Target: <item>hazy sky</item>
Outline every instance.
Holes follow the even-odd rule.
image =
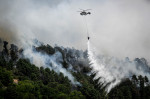
[[[36,38],[44,43],[48,43],[53,45],[56,44],[61,45],[67,47],[72,47],[80,49],[87,49],[87,36],[84,24],[83,23],[83,19],[78,12],[79,8],[86,9],[91,9],[91,15],[87,17],[88,25],[90,33],[92,43],[100,53],[112,56],[120,57],[122,58],[127,56],[132,58],[139,57],[144,57],[150,60],[150,18],[150,0],[0,0],[0,36],[7,40],[12,41],[19,44],[21,42],[20,40],[26,39],[27,41],[21,41],[27,44],[28,39],[32,38]]]

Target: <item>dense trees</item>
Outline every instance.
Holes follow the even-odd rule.
[[[28,60],[24,59],[19,59],[17,63],[16,62],[16,67],[11,70],[7,70],[6,67],[4,67],[0,66],[0,93],[1,91],[0,97],[3,99],[3,98],[8,99],[71,99],[83,99],[86,97],[79,91],[74,91],[71,86],[72,86],[70,82],[67,77],[64,77],[62,73],[58,74],[52,70],[48,69],[50,68],[45,68],[41,67],[39,68],[34,65],[30,64],[30,63]],[[13,79],[15,79],[16,77],[19,81],[18,80],[18,84],[13,83]]]
[[[54,47],[53,49],[50,45],[46,44],[48,45],[42,45],[36,48],[36,50],[44,53],[50,54],[54,54],[55,52]]]
[[[148,79],[146,76],[144,77],[140,75],[138,77],[135,75],[133,75],[132,78],[132,80],[128,79],[125,79],[124,81],[114,88],[113,88],[109,94],[109,97],[112,97],[112,99],[117,99],[115,98],[121,99],[119,98],[124,99],[126,99],[124,98],[129,99],[150,99],[150,91],[149,87],[150,88],[149,84]]]
[[[43,52],[41,53],[54,54],[56,50],[62,53],[63,59],[64,62],[62,63],[63,67],[68,68],[68,64],[67,62],[71,60],[73,64],[77,65],[72,68],[79,68],[78,64],[79,65],[83,67],[78,70],[75,71],[77,72],[71,72],[76,79],[76,80],[80,82],[80,85],[73,85],[69,82],[71,81],[61,73],[57,73],[54,71],[47,68],[42,67],[38,67],[33,64],[32,65],[28,59],[18,58],[18,49],[15,45],[11,45],[10,53],[7,47],[7,42],[5,42],[4,50],[0,53],[0,99],[150,99],[150,84],[149,80],[147,76],[138,75],[134,75],[129,79],[124,79],[120,84],[115,87],[107,94],[101,84],[97,84],[100,78],[93,80],[93,78],[95,74],[89,76],[89,75],[85,74],[91,71],[91,69],[87,66],[83,66],[85,64],[76,63],[80,58],[80,53],[78,50],[74,52],[76,52],[77,56],[73,56],[75,55],[71,50],[71,49],[65,52],[59,47],[52,48],[51,46],[47,45],[43,45],[35,49],[38,51]],[[147,67],[145,71],[149,72],[147,68],[148,68],[146,64],[146,60],[142,59],[142,62],[140,59],[136,59],[137,62],[139,62]],[[82,57],[85,57],[87,53],[85,52],[84,52]],[[15,81],[13,80],[17,80],[17,84]],[[73,62],[71,59],[72,58],[73,58]]]
[[[7,86],[11,83],[13,82],[13,80],[12,73],[4,68],[0,67],[0,81],[1,87],[2,85]]]

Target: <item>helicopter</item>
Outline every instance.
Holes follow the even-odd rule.
[[[84,15],[88,15],[89,14],[90,16],[91,12],[87,11],[92,9],[85,9],[87,10],[79,9],[82,11],[77,11],[81,13],[79,14],[83,16]]]
[[[80,12],[80,13],[81,16],[85,16],[89,14],[90,16],[91,12],[87,11],[92,9],[85,9],[87,10],[79,9],[82,11],[78,11],[76,12]],[[89,40],[90,38],[88,35],[87,39]],[[87,27],[87,22],[86,25]],[[89,35],[88,32],[87,34]]]

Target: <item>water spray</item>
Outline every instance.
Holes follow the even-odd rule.
[[[126,78],[131,78],[132,75],[135,75],[140,76],[138,75],[147,76],[150,80],[150,72],[147,71],[150,71],[148,66],[147,65],[143,65],[139,64],[138,63],[137,61],[123,60],[119,59],[115,57],[107,56],[99,54],[96,51],[96,49],[94,49],[94,46],[92,46],[89,36],[88,28],[86,19],[86,15],[88,15],[85,9],[79,13],[83,16],[84,16],[85,25],[87,30],[88,40],[87,44],[88,48],[88,58],[90,62],[90,66],[92,69],[91,73],[95,74],[94,80],[98,80],[98,84],[99,83],[102,89],[103,87],[108,94],[111,90],[113,88],[120,83],[121,83],[122,80]]]

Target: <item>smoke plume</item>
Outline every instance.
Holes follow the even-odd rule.
[[[64,76],[68,77],[72,84],[79,85],[80,83],[76,81],[72,74],[66,69],[62,67],[62,54],[59,52],[54,53],[56,54],[50,55],[41,53],[36,51],[33,47],[36,47],[41,46],[33,41],[35,40],[33,39],[39,39],[43,37],[43,33],[52,33],[50,34],[51,35],[47,34],[48,36],[46,37],[52,37],[53,39],[53,35],[54,33],[58,34],[57,33],[56,27],[53,27],[52,24],[50,25],[49,23],[55,23],[58,24],[51,18],[48,17],[51,16],[51,12],[53,15],[55,12],[53,8],[53,7],[57,5],[58,6],[62,1],[60,0],[48,2],[47,0],[44,0],[41,4],[41,1],[29,0],[22,0],[24,1],[15,0],[10,2],[10,1],[1,0],[0,3],[0,38],[9,42],[9,43],[13,43],[19,46],[19,48],[23,48],[23,55],[24,57],[29,59],[31,63],[36,65],[37,66],[42,66],[46,68],[47,67],[54,70],[55,72],[60,73],[60,72],[64,74]],[[51,17],[55,17],[57,15],[55,15]],[[45,14],[47,13],[47,19],[46,16]],[[41,12],[42,13],[44,14],[42,16]],[[49,15],[47,12],[49,11]],[[48,23],[44,23],[47,21]],[[61,29],[59,30],[59,34]],[[49,40],[49,38],[46,39]],[[1,41],[0,44],[2,44]],[[53,29],[52,31],[50,30]],[[45,19],[44,17],[45,15]]]
[[[150,23],[149,19],[150,15],[150,4],[149,0],[113,0],[115,1],[109,0],[80,0],[80,2],[75,0],[20,0],[12,0],[14,1],[6,0],[0,0],[0,33],[1,37],[2,37],[8,41],[18,43],[20,43],[16,45],[24,45],[20,42],[24,42],[23,37],[27,42],[29,38],[31,39],[35,38],[47,44],[51,44],[52,45],[56,44],[61,45],[65,47],[73,47],[81,49],[86,49],[86,38],[87,36],[84,29],[83,21],[80,15],[77,11],[80,10],[77,8],[86,9],[91,9],[91,15],[87,17],[88,26],[91,38],[92,41],[99,50],[99,52],[104,54],[121,58],[126,57],[130,57],[132,60],[136,57],[143,57],[150,60],[149,55],[150,44],[149,46],[150,38]]]
[[[64,68],[63,67],[61,63],[63,62],[62,54],[59,52],[58,51],[56,52],[52,55],[45,54],[40,52],[38,52],[31,48],[29,48],[25,50],[24,53],[25,58],[27,58],[31,60],[29,61],[37,66],[40,66],[38,67],[42,66],[46,68],[46,67],[51,69],[52,70],[56,71],[54,72],[60,73],[60,72],[64,74],[64,76],[68,77],[69,81],[70,80],[72,84],[76,85],[80,85],[80,83],[76,81],[74,77],[73,77],[71,73]]]

